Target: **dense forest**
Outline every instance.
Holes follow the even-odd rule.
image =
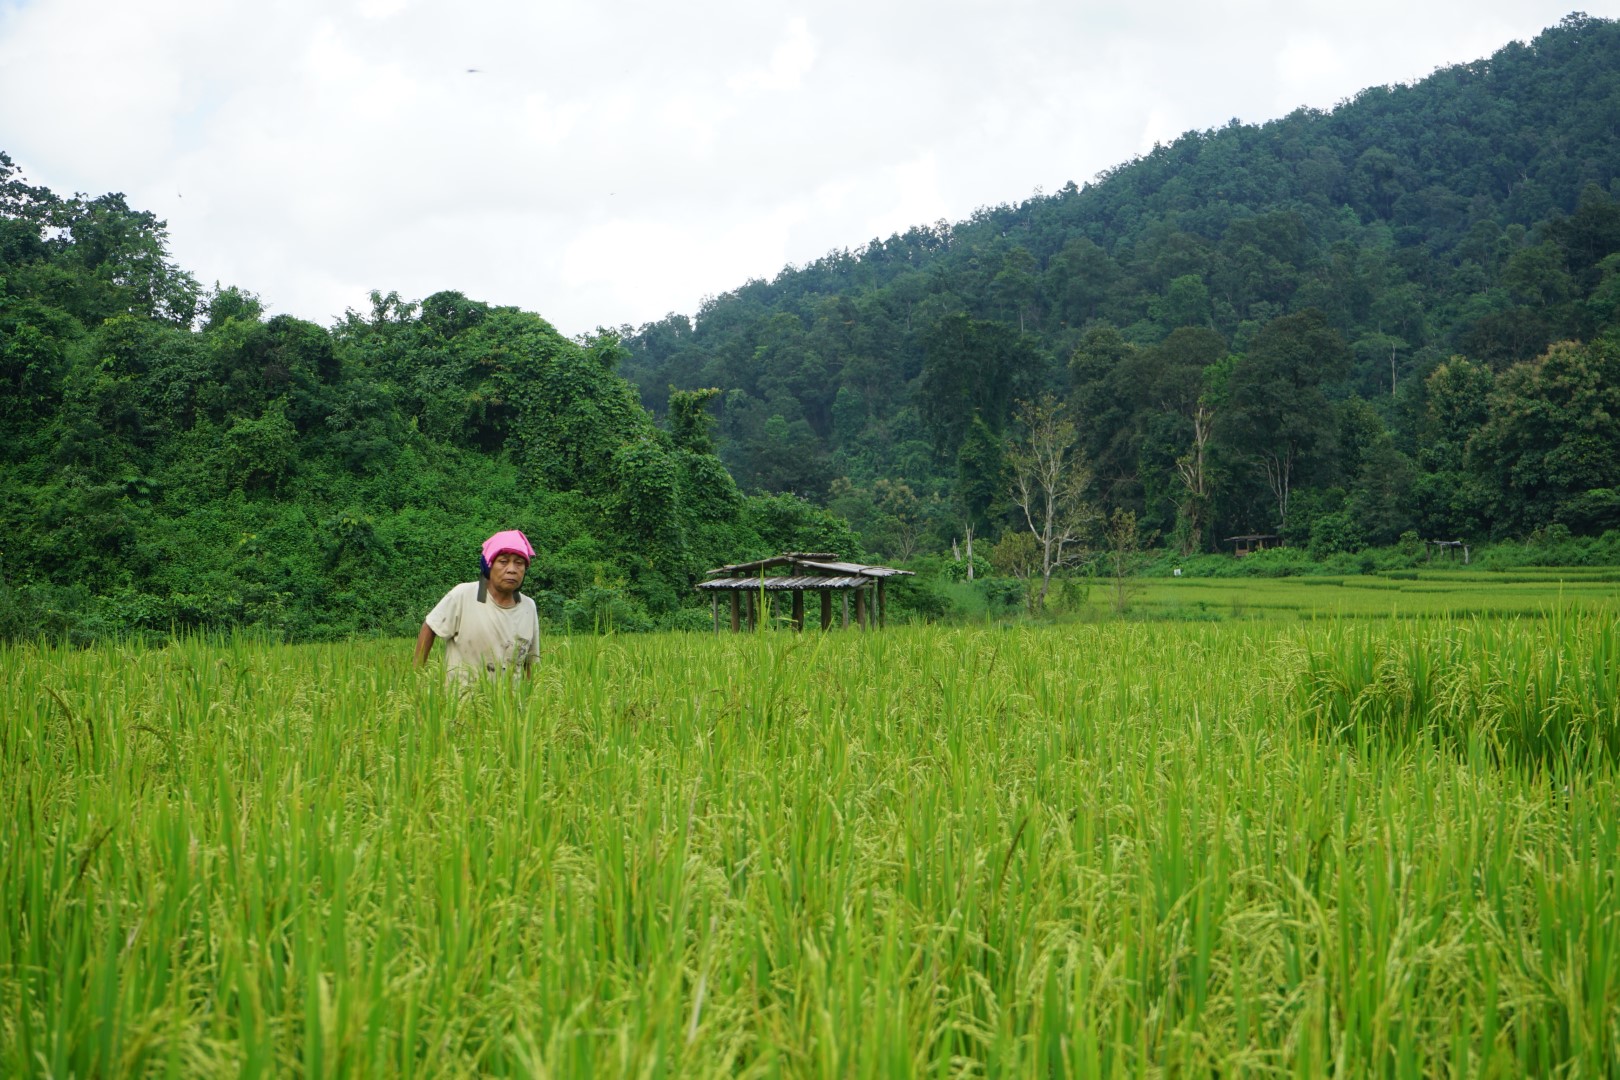
[[[540,551],[527,586],[554,627],[706,625],[689,586],[707,566],[793,547],[907,560],[971,536],[1005,555],[1030,533],[1016,510],[1015,476],[1038,427],[1061,436],[1068,486],[1089,512],[1069,554],[1106,544],[1105,531],[1193,555],[1236,533],[1272,533],[1318,557],[1416,537],[1482,540],[1551,530],[1595,535],[1620,524],[1620,24],[1574,15],[1537,38],[1407,86],[1371,88],[1333,110],[1190,134],[1084,184],[866,243],[708,300],[697,314],[570,342],[538,315],[445,292],[412,302],[382,291],[328,327],[266,312],[246,287],[201,285],[169,257],[164,223],[117,195],[64,197],[33,184],[0,153],[0,636],[256,627],[292,639],[409,631],[448,584],[471,577],[478,539],[499,528],[523,527]]]
[[[539,552],[526,585],[553,626],[642,628],[708,621],[691,607],[690,582],[715,563],[797,546],[855,548],[844,524],[792,495],[744,497],[714,454],[704,394],[674,395],[669,430],[659,429],[615,370],[623,351],[612,335],[571,343],[537,315],[441,293],[411,304],[390,293],[327,328],[284,315],[265,319],[257,297],[239,288],[204,290],[166,256],[164,224],[117,196],[63,198],[26,182],[8,156],[0,158],[0,636],[201,630],[248,626],[293,638],[328,638],[358,632],[410,634],[446,587],[475,576],[478,544],[497,528],[523,527]]]
[[[1098,509],[1133,511],[1144,533],[1184,552],[1215,550],[1228,534],[1273,533],[1318,555],[1392,543],[1403,535],[1485,540],[1558,527],[1580,535],[1620,525],[1620,24],[1574,14],[1538,37],[1409,85],[1371,88],[1329,112],[1301,110],[1275,122],[1191,133],[1081,185],[866,243],[708,300],[694,320],[678,314],[623,334],[630,356],[621,369],[656,411],[673,388],[719,390],[719,452],[745,491],[800,493],[845,515],[875,551],[894,558],[946,547],[973,528],[988,539],[1024,522],[984,482],[1001,471],[1021,403],[1051,393],[1072,415]]]

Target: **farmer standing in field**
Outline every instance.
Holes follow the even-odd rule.
[[[518,593],[534,552],[524,533],[515,529],[495,533],[482,544],[479,580],[455,585],[427,616],[419,634],[415,652],[416,667],[426,663],[436,637],[446,639],[447,663],[446,677],[469,683],[479,674],[494,677],[520,672],[527,676],[538,651],[539,631],[537,608],[533,600]]]

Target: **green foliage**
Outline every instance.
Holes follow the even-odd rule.
[[[846,521],[793,494],[751,497],[742,508],[742,526],[755,537],[752,551],[743,551],[742,558],[758,558],[784,551],[827,551],[851,558],[861,551],[859,543]]]
[[[995,469],[961,462],[976,421],[1000,439],[1013,401],[1061,391],[1097,477],[1096,499],[1198,549],[1227,534],[1289,530],[1306,542],[1311,491],[1342,489],[1372,542],[1387,543],[1409,528],[1429,537],[1515,533],[1556,517],[1580,531],[1604,527],[1618,478],[1603,457],[1587,479],[1548,450],[1506,448],[1525,480],[1506,487],[1487,454],[1464,449],[1484,424],[1493,383],[1562,340],[1593,344],[1620,320],[1620,149],[1607,90],[1620,80],[1620,23],[1580,15],[1485,60],[1444,68],[1415,84],[1367,90],[1327,113],[1304,109],[1268,123],[1188,133],[1085,184],[976,212],[969,220],[914,229],[753,282],[706,303],[695,322],[677,316],[643,327],[627,340],[626,373],[657,406],[668,387],[726,389],[718,447],[746,490],[791,490],[832,504],[838,478],[867,493],[883,478],[938,497],[986,536],[1003,525],[986,494]],[[1180,471],[1199,445],[1194,494]],[[1540,469],[1552,494],[1532,495],[1529,477]],[[1516,378],[1511,394],[1540,393]],[[1359,398],[1356,418],[1339,407]]]
[[[1567,528],[1556,524],[1532,531],[1523,541],[1503,541],[1480,550],[1473,562],[1482,567],[1497,570],[1509,570],[1521,567],[1620,567],[1620,528],[1611,528],[1599,536],[1576,537]]]
[[[1010,502],[1010,481],[1003,442],[981,417],[974,414],[957,452],[955,485],[956,505],[964,524],[978,533],[988,534],[997,522],[1007,517],[1012,508]]]
[[[1049,600],[1049,606],[1056,612],[1063,615],[1073,615],[1086,609],[1089,601],[1091,589],[1091,577],[1072,572],[1055,579]]]
[[[703,406],[713,393],[676,394],[679,440],[660,432],[615,370],[625,351],[612,334],[575,344],[537,316],[444,291],[415,304],[373,293],[370,317],[351,312],[330,331],[284,315],[266,319],[257,296],[233,286],[201,295],[201,326],[183,311],[191,280],[167,262],[161,223],[124,205],[121,196],[64,202],[18,181],[8,159],[0,159],[0,429],[9,466],[0,477],[0,525],[10,534],[0,627],[6,635],[92,636],[251,626],[280,637],[326,639],[358,634],[410,634],[445,589],[474,575],[479,541],[497,528],[522,527],[539,548],[527,585],[555,626],[576,629],[646,630],[699,603],[689,587],[700,570],[794,536],[854,553],[856,540],[823,512],[791,501],[755,506],[745,500],[713,451]],[[99,571],[86,576],[77,565],[90,552]]]
[[[964,614],[950,571],[954,563],[947,556],[930,556],[908,562],[907,567],[914,571],[915,577],[894,577],[886,583],[887,622],[932,622],[956,620]]]
[[[1471,463],[1493,482],[1495,517],[1501,530],[1521,530],[1570,517],[1585,527],[1607,524],[1606,493],[1620,477],[1620,342],[1612,334],[1587,346],[1572,342],[1556,344],[1535,361],[1512,366],[1500,376],[1491,395],[1487,421],[1471,436],[1468,447]]]
[[[997,576],[989,576],[976,581],[978,589],[983,597],[987,610],[994,614],[1002,614],[1023,609],[1027,605],[1030,594],[1028,578]]]
[[[1336,554],[1354,552],[1366,545],[1366,533],[1359,518],[1347,508],[1317,516],[1310,526],[1308,551],[1311,558],[1321,560]]]
[[[917,389],[919,411],[932,436],[935,447],[943,455],[954,459],[973,421],[982,420],[994,432],[1000,432],[1010,420],[1015,403],[1033,396],[1040,386],[1045,363],[1033,340],[996,322],[972,319],[964,314],[952,314],[942,319],[922,335],[925,358]]]
[[[1134,576],[1144,561],[1143,547],[1151,539],[1144,536],[1133,511],[1116,508],[1104,528],[1102,558],[1106,564],[1111,582],[1111,602],[1116,616],[1128,613],[1134,585]]]
[[[211,626],[247,621],[297,637],[408,630],[449,582],[466,577],[478,534],[514,524],[546,537],[531,583],[558,625],[605,566],[629,609],[674,626],[700,569],[791,547],[897,559],[942,551],[970,530],[985,551],[1009,524],[1014,404],[1054,396],[1093,475],[1085,499],[1175,539],[1188,558],[1231,534],[1276,532],[1329,560],[1352,560],[1409,532],[1431,539],[1524,537],[1554,524],[1586,537],[1619,526],[1620,147],[1609,90],[1620,80],[1620,23],[1575,15],[1535,39],[1409,85],[1369,90],[1331,110],[1186,134],[1086,183],[841,250],[633,331],[568,342],[539,316],[445,291],[415,302],[380,291],[329,329],[266,312],[257,295],[235,286],[203,289],[168,257],[165,224],[115,194],[65,199],[32,184],[0,153],[0,521],[8,536],[12,597],[69,594],[83,599],[55,609],[86,625]],[[115,566],[76,593],[59,555],[94,550]],[[1303,552],[1253,564],[1291,573]],[[341,522],[369,521],[367,540]]]
[[[964,552],[960,560],[950,559],[943,560],[941,574],[950,581],[968,581],[969,560]],[[990,560],[976,551],[971,560],[974,579],[990,576],[992,569]]]
[[[988,560],[993,570],[998,574],[1026,581],[1040,574],[1040,551],[1035,537],[1026,530],[1009,529],[990,550]]]
[[[711,387],[692,391],[671,390],[668,407],[669,431],[677,447],[698,455],[712,454],[714,450],[713,431],[715,420],[707,411],[707,404],[721,395],[720,389]]]
[[[277,399],[268,405],[263,415],[254,419],[239,418],[223,433],[227,475],[231,484],[249,492],[265,491],[274,494],[278,492],[295,461],[297,430],[288,417],[285,399]]]

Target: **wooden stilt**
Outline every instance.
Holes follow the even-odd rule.
[[[794,630],[802,632],[804,628],[804,595],[802,590],[793,590],[792,619]]]
[[[831,590],[827,589],[818,590],[820,594],[821,630],[830,630],[832,619]]]
[[[867,629],[867,615],[866,590],[858,587],[855,591],[855,621],[857,628],[863,630]]]
[[[848,590],[841,590],[842,604],[842,628],[846,630],[849,628],[849,594]]]
[[[718,593],[711,590],[712,609],[713,617],[713,632],[718,635],[720,628]]]
[[[734,589],[731,592],[731,630],[737,633],[740,629],[740,607],[741,599],[738,591]]]
[[[880,629],[885,627],[887,606],[884,580],[880,578],[877,585],[877,625]]]

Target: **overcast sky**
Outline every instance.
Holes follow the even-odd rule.
[[[444,288],[538,312],[568,335],[696,311],[703,299],[834,250],[1088,178],[1186,130],[1276,118],[1302,105],[1328,109],[1365,86],[1418,79],[1440,66],[1479,58],[1560,21],[1572,0],[1169,0],[1159,3],[832,0],[801,6],[754,2],[443,0],[0,0],[0,144],[32,180],[63,194],[117,192],[168,221],[174,258],[201,280],[257,291],[268,308],[328,325],[348,308],[367,310],[372,288],[418,299]],[[1584,3],[1591,15],[1620,16],[1620,0]]]

